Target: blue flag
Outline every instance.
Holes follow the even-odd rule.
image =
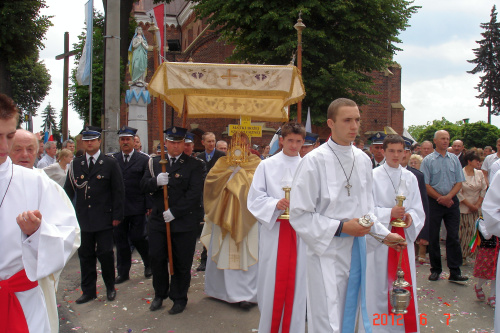
[[[89,0],[86,5],[85,9],[86,17],[86,27],[87,31],[85,43],[84,47],[77,71],[76,76],[77,81],[79,85],[90,85],[91,76],[92,56],[92,48],[93,26],[93,0]]]

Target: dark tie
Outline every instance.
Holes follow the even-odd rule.
[[[171,157],[171,161],[170,165],[171,167],[174,163],[175,165],[176,159],[175,157]]]
[[[89,159],[89,163],[88,167],[90,173],[91,172],[94,165],[93,157],[91,156]]]
[[[124,154],[125,159],[125,163],[126,165],[129,161],[129,154]]]

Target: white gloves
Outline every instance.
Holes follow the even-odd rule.
[[[171,212],[169,208],[168,210],[163,212],[163,217],[166,223],[168,223],[175,219],[175,218]]]
[[[166,171],[165,173],[160,173],[157,177],[157,185],[160,186],[167,185],[169,181],[169,175]]]

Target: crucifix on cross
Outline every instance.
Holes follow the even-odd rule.
[[[79,51],[75,50],[69,50],[69,33],[65,31],[64,38],[64,53],[56,56],[55,59],[57,60],[64,59],[63,85],[63,99],[62,122],[62,132],[63,140],[68,140],[68,90],[69,68],[69,57],[74,55]]]

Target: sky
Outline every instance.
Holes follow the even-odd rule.
[[[416,0],[413,5],[422,6],[409,22],[410,26],[398,36],[403,42],[398,46],[404,50],[395,54],[395,59],[402,67],[402,93],[401,102],[405,108],[405,127],[425,124],[429,121],[443,117],[453,122],[459,121],[465,118],[470,118],[470,122],[487,121],[487,109],[479,106],[480,100],[475,97],[479,93],[475,88],[479,81],[479,75],[467,74],[474,66],[466,61],[474,58],[473,49],[478,47],[476,41],[482,39],[480,24],[489,22],[491,10],[494,4],[494,0]],[[40,57],[44,62],[52,78],[51,90],[39,109],[39,115],[49,102],[59,112],[62,108],[63,60],[55,60],[56,55],[63,53],[64,32],[69,31],[70,47],[77,42],[77,37],[84,29],[84,6],[87,0],[45,0],[49,7],[42,12],[46,15],[53,15],[52,22],[54,26],[48,29],[45,42],[45,49],[41,51]],[[70,104],[69,127],[71,135],[76,135],[83,128],[83,123],[72,109]],[[34,118],[34,130],[41,129],[42,120],[40,116]],[[102,1],[95,0],[94,7],[103,13]],[[492,123],[500,127],[500,117],[492,115]],[[75,59],[70,58],[70,70]]]

